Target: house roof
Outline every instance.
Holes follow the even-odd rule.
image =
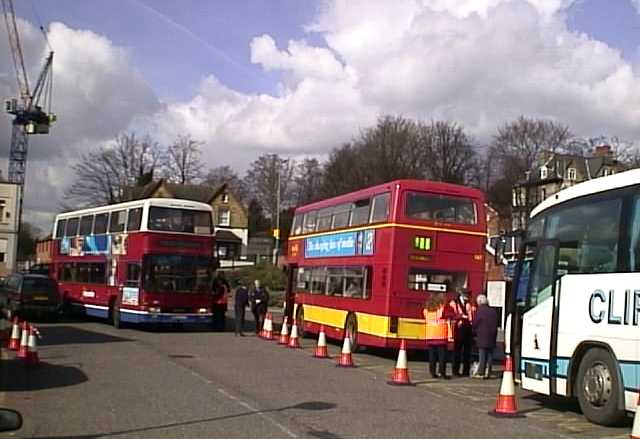
[[[209,203],[227,187],[226,183],[216,187],[204,185],[182,184],[171,183],[163,179],[153,182],[143,186],[132,187],[127,189],[127,199],[132,200],[143,199],[151,197],[163,185],[175,198],[201,202],[205,203]]]

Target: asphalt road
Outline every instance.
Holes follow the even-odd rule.
[[[415,387],[390,387],[386,381],[395,361],[395,353],[380,351],[355,354],[354,358],[358,368],[336,369],[334,360],[319,360],[311,357],[314,340],[303,340],[303,350],[291,350],[252,336],[236,337],[231,333],[215,333],[197,329],[177,332],[129,329],[116,330],[105,323],[93,321],[40,324],[42,335],[40,355],[44,365],[36,369],[28,369],[5,352],[0,369],[0,404],[18,409],[25,415],[25,425],[21,432],[0,434],[0,437],[17,437],[85,439],[106,437],[139,438],[407,438],[417,437],[460,438],[627,438],[631,427],[605,428],[588,423],[579,413],[576,405],[519,392],[519,404],[526,417],[518,419],[497,419],[486,415],[494,403],[501,380],[479,381],[463,378],[443,382],[428,379],[422,355],[411,354],[409,366]],[[334,357],[339,351],[339,345],[329,345]]]

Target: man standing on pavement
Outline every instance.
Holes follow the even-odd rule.
[[[216,276],[213,281],[212,286],[213,297],[212,312],[213,313],[212,322],[213,330],[222,332],[225,328],[225,323],[228,297],[230,290],[230,286],[225,277],[224,272],[218,271]]]
[[[497,315],[495,309],[488,306],[487,296],[482,294],[477,296],[477,300],[478,308],[475,314],[472,324],[473,328],[473,332],[476,336],[476,342],[479,352],[479,365],[477,373],[472,378],[482,378],[487,379],[491,377],[493,357],[493,351],[496,345],[497,329]]]
[[[463,289],[459,294],[457,298],[450,303],[455,313],[454,334],[453,374],[457,376],[469,376],[470,372],[471,352],[473,338],[472,327],[471,323],[473,319],[474,308],[471,304],[469,290]],[[462,365],[462,372],[459,370]]]
[[[445,304],[445,300],[442,294],[432,293],[425,306],[423,313],[425,318],[426,328],[426,340],[429,353],[429,368],[431,376],[435,378],[447,379],[446,362],[447,346],[449,335],[449,319],[453,316],[453,312],[449,306]]]
[[[235,328],[235,336],[244,336],[243,330],[244,326],[245,316],[245,309],[249,303],[249,293],[247,288],[244,284],[242,280],[237,280],[237,287],[235,293],[234,306]]]
[[[256,334],[258,334],[262,328],[267,311],[269,298],[269,294],[266,288],[260,286],[260,281],[256,279],[254,282],[254,287],[249,294],[249,298],[254,319],[256,323]]]

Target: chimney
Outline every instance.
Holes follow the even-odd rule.
[[[611,157],[613,156],[613,152],[611,146],[607,144],[603,144],[595,147],[594,154],[597,157]]]

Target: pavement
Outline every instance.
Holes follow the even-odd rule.
[[[546,398],[518,390],[520,408],[525,416],[517,419],[495,419],[486,413],[493,408],[500,383],[499,379],[485,381],[461,378],[444,381],[429,379],[423,352],[410,352],[409,365],[414,387],[389,386],[386,382],[395,362],[395,352],[375,350],[354,354],[356,369],[335,368],[335,358],[340,352],[340,343],[330,343],[329,350],[333,360],[321,360],[310,357],[316,341],[304,338],[301,350],[288,349],[252,336],[236,337],[231,333],[213,333],[204,328],[189,328],[177,331],[128,328],[119,330],[98,321],[71,321],[38,325],[43,336],[40,347],[41,367],[29,369],[10,355],[0,362],[0,399],[4,406],[21,410],[26,423],[20,432],[0,434],[0,438],[183,438],[407,438],[433,436],[440,438],[628,438],[632,421],[620,428],[607,428],[591,424],[582,417],[575,402]]]

